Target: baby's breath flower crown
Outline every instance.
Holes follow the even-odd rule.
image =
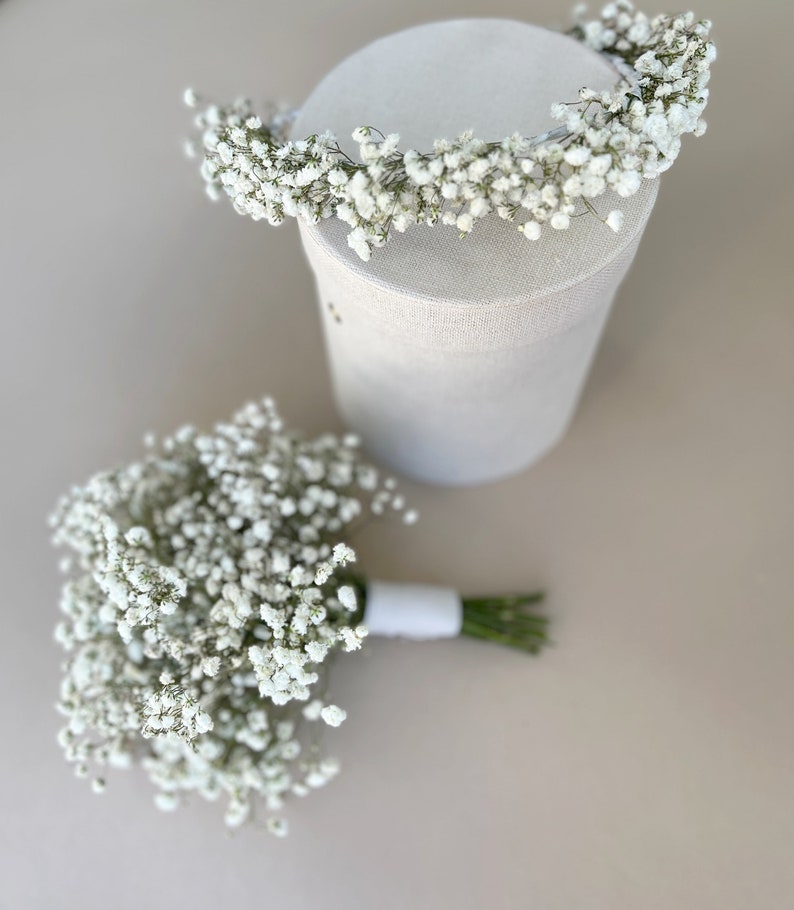
[[[287,823],[277,815],[286,797],[305,795],[334,777],[339,766],[320,749],[317,721],[338,727],[347,713],[328,699],[326,667],[335,650],[357,651],[368,631],[363,624],[367,586],[351,567],[357,556],[346,540],[366,518],[391,512],[412,525],[417,517],[393,482],[361,460],[356,437],[325,435],[308,440],[285,430],[272,400],[248,406],[209,434],[185,427],[158,446],[151,439],[146,459],[96,476],[61,500],[52,518],[56,542],[71,549],[62,567],[70,576],[62,591],[61,608],[65,615],[55,635],[68,652],[59,707],[68,720],[59,740],[81,777],[93,766],[125,767],[139,760],[158,789],[156,801],[161,809],[173,809],[191,792],[210,800],[227,797],[226,823],[235,827],[250,817],[258,800],[264,804],[269,830],[284,835]],[[537,595],[464,600],[462,633],[536,652],[546,641],[546,619],[528,610],[541,596]],[[104,777],[93,777],[96,792],[104,789]]]
[[[560,231],[569,227],[573,217],[589,212],[617,232],[623,224],[623,212],[617,209],[601,215],[592,201],[609,189],[626,198],[637,192],[643,178],[652,179],[670,167],[680,151],[682,134],[702,135],[707,127],[701,117],[708,99],[709,68],[717,53],[709,39],[710,21],[696,21],[693,13],[649,17],[635,10],[630,0],[618,0],[605,6],[599,20],[585,22],[581,12],[570,34],[615,62],[623,77],[610,92],[582,88],[577,102],[553,104],[550,114],[563,125],[545,134],[528,138],[518,133],[495,142],[464,133],[453,141],[437,139],[431,152],[400,151],[398,134],[385,135],[372,126],[359,126],[352,135],[359,146],[360,163],[347,157],[330,131],[294,142],[287,137],[296,112],[259,119],[246,99],[227,107],[209,106],[195,118],[203,137],[204,158],[201,171],[212,199],[227,193],[237,212],[278,225],[288,216],[300,216],[312,224],[334,215],[351,226],[348,243],[364,261],[395,231],[402,232],[412,224],[448,224],[467,236],[478,220],[492,213],[509,221],[519,220],[518,229],[530,241],[539,238],[543,224]],[[190,107],[200,102],[190,89],[184,97]]]

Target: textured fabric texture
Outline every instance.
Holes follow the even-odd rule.
[[[572,228],[559,233],[547,226],[538,242],[525,241],[512,224],[493,216],[480,221],[464,240],[453,227],[420,225],[393,237],[364,264],[347,245],[348,226],[333,218],[318,225],[300,224],[304,247],[316,276],[336,397],[342,416],[378,458],[408,476],[440,484],[479,483],[518,471],[540,457],[562,436],[572,416],[617,288],[628,270],[656,197],[659,181],[646,181],[638,194],[626,200],[609,193],[595,201],[602,215],[619,206],[627,217],[619,235],[589,215],[574,219]],[[471,129],[482,138],[498,138],[516,131],[532,136],[554,127],[548,111],[554,101],[574,101],[582,84],[599,90],[614,85],[618,74],[607,60],[563,35],[514,21],[481,19],[423,25],[376,41],[340,64],[315,88],[295,124],[294,137],[331,128],[349,154],[356,150],[348,136],[356,126],[367,124],[402,136],[401,148],[429,149],[433,139]]]
[[[367,586],[367,592],[364,621],[369,631],[373,635],[423,640],[456,637],[460,634],[463,618],[463,609],[460,596],[454,589],[441,586],[370,581]]]

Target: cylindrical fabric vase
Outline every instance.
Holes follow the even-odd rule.
[[[435,484],[464,485],[496,480],[529,466],[560,441],[570,423],[616,291],[631,264],[657,194],[658,180],[645,180],[639,192],[626,200],[609,191],[593,201],[602,216],[619,207],[626,216],[619,234],[588,213],[573,218],[571,228],[559,232],[546,225],[539,240],[526,240],[511,223],[492,215],[482,219],[464,239],[454,227],[418,225],[394,235],[364,263],[347,244],[348,226],[334,217],[315,225],[300,222],[301,237],[316,279],[335,397],[342,417],[375,457],[408,477]],[[351,56],[324,78],[307,100],[293,128],[294,139],[331,129],[351,158],[358,150],[350,135],[358,125],[401,134],[400,149],[431,150],[435,138],[454,138],[469,129],[480,139],[497,140],[517,132],[528,137],[556,127],[549,110],[554,101],[576,102],[582,85],[599,91],[613,86],[620,76],[610,61],[568,36],[510,20],[474,19],[422,25],[378,40]]]

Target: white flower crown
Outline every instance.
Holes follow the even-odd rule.
[[[643,178],[654,178],[672,165],[680,150],[682,134],[702,135],[707,127],[701,118],[708,99],[709,68],[717,53],[708,37],[711,23],[688,14],[647,17],[626,0],[617,0],[604,8],[599,20],[584,22],[580,9],[571,35],[609,58],[627,75],[609,92],[581,89],[578,102],[552,104],[551,116],[563,125],[545,134],[529,138],[516,134],[498,141],[485,141],[465,132],[454,141],[436,140],[432,152],[398,151],[399,136],[362,125],[351,134],[359,145],[360,163],[348,158],[331,132],[294,142],[287,137],[296,112],[274,114],[265,121],[254,115],[249,101],[241,100],[228,107],[209,106],[195,118],[203,134],[204,159],[201,171],[212,199],[226,192],[238,212],[277,225],[287,216],[300,216],[313,224],[334,215],[353,227],[347,241],[363,260],[385,243],[392,229],[400,232],[417,223],[454,225],[464,237],[479,219],[493,213],[510,222],[525,213],[517,228],[530,240],[538,239],[543,223],[561,231],[569,227],[572,216],[589,212],[617,232],[624,223],[620,209],[601,216],[591,201],[609,189],[626,198],[637,192]],[[187,105],[195,107],[200,101],[191,89],[184,94]]]

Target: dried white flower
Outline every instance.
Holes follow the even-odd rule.
[[[323,706],[322,700],[316,699],[307,704],[302,711],[303,715],[307,720],[314,721],[319,720]]]
[[[353,612],[357,607],[357,599],[355,591],[352,586],[344,585],[338,589],[337,594],[340,603],[345,610]]]
[[[541,237],[541,226],[536,222],[528,221],[518,226],[519,231],[523,234],[526,239],[535,241]]]
[[[324,722],[330,726],[337,727],[347,718],[347,712],[341,708],[335,705],[328,705],[321,710],[321,716]]]
[[[220,669],[221,665],[221,659],[217,656],[205,658],[202,662],[201,665],[202,672],[208,677],[212,677],[216,676]]]
[[[356,560],[355,551],[344,543],[339,543],[333,549],[333,561],[335,565],[344,566]]]
[[[267,820],[267,828],[270,833],[278,837],[286,837],[288,833],[288,823],[286,819],[272,817]]]

